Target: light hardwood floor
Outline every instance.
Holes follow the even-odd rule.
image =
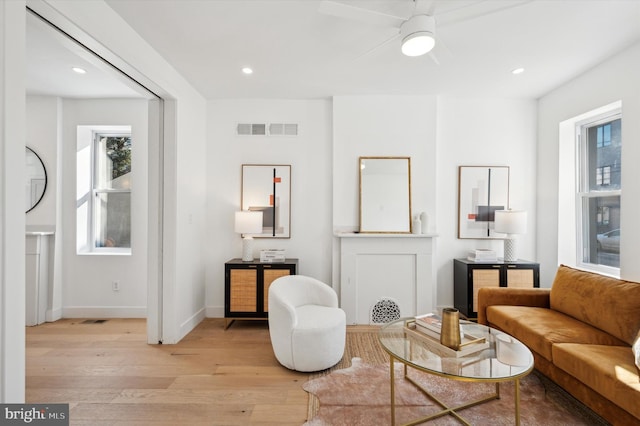
[[[146,320],[130,319],[112,319],[100,324],[84,324],[82,320],[73,319],[44,324],[26,329],[26,402],[31,403],[69,403],[71,425],[300,425],[306,421],[308,396],[301,386],[310,375],[288,370],[280,366],[273,355],[266,321],[237,321],[225,332],[222,319],[206,319],[177,345],[146,345]]]

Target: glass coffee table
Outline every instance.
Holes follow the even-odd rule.
[[[514,381],[515,391],[515,424],[520,425],[520,397],[519,380],[533,371],[534,361],[530,350],[519,341],[501,331],[472,322],[460,321],[462,331],[471,336],[482,338],[486,341],[482,350],[460,357],[446,355],[433,344],[433,340],[425,340],[423,336],[413,329],[413,318],[405,318],[387,324],[380,329],[378,337],[383,349],[390,355],[391,424],[395,426],[395,372],[394,365],[396,361],[404,364],[404,378],[409,381],[432,400],[442,407],[441,411],[406,424],[414,425],[447,415],[452,415],[464,424],[471,424],[457,412],[467,408],[500,398],[500,382]],[[423,388],[407,374],[409,367],[419,371],[459,381],[495,383],[495,393],[454,407],[450,407]],[[500,344],[500,357],[497,356],[496,342]]]

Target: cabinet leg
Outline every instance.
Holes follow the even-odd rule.
[[[236,319],[231,319],[225,318],[224,321],[224,329],[225,331],[232,325],[235,320]]]

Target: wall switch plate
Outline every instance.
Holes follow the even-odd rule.
[[[113,281],[112,284],[112,290],[116,292],[120,290],[120,285],[119,281]]]

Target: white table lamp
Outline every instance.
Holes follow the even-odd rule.
[[[242,239],[243,243],[242,250],[242,260],[248,262],[253,260],[253,237],[249,234],[261,234],[263,227],[263,213],[260,211],[239,211],[235,213],[235,232],[242,234]]]
[[[515,235],[526,233],[527,225],[527,215],[526,211],[514,210],[497,210],[495,213],[495,222],[494,231],[498,233],[503,233],[507,235],[504,241],[504,262],[514,262],[518,260]]]

